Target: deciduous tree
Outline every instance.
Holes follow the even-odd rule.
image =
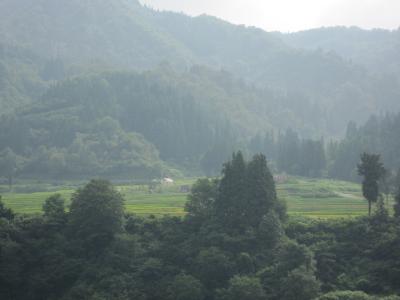
[[[123,198],[120,193],[114,189],[110,182],[102,180],[93,180],[84,187],[78,190],[72,197],[69,222],[70,231],[75,238],[81,241],[88,252],[98,252],[105,248],[114,238],[115,234],[119,232],[122,224],[123,210]]]

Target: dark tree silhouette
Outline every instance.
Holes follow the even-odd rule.
[[[378,182],[382,177],[385,173],[384,167],[380,159],[380,155],[374,154],[363,153],[361,156],[361,161],[358,165],[358,174],[364,177],[362,184],[363,196],[367,199],[368,203],[368,207],[369,217],[371,214],[371,205],[377,201],[379,194],[379,187]]]

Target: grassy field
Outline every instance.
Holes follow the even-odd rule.
[[[287,202],[289,214],[294,215],[299,215],[317,218],[335,218],[365,215],[367,211],[367,202],[362,198],[360,185],[348,182],[320,179],[290,178],[287,182],[277,185],[278,196]],[[173,186],[165,187],[157,187],[153,193],[149,193],[148,187],[144,185],[117,185],[117,189],[123,194],[126,200],[125,204],[128,211],[141,215],[162,215],[166,214],[177,215],[184,215],[183,209],[187,194],[180,192],[181,186],[186,186],[193,183],[194,179],[176,181]],[[82,184],[76,183],[68,185],[53,185],[40,183],[26,183],[22,185],[16,185],[12,193],[8,192],[2,193],[3,200],[7,206],[20,213],[40,213],[43,201],[49,196],[55,193],[62,193],[68,204],[71,195],[78,186]],[[7,187],[0,187],[4,191]]]
[[[366,200],[362,197],[360,185],[354,183],[331,180],[318,180],[294,178],[285,183],[277,185],[277,190],[279,197],[286,200],[288,207],[289,214],[294,215],[299,215],[318,218],[334,218],[365,215],[368,209]]]

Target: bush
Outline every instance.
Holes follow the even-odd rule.
[[[334,291],[336,292],[331,292],[324,295],[318,298],[318,300],[372,300],[376,299],[363,292],[359,291]]]

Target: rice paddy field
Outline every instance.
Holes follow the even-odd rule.
[[[333,180],[321,179],[289,178],[286,182],[277,184],[278,196],[286,201],[289,214],[295,216],[303,216],[315,218],[331,218],[354,217],[367,214],[367,203],[362,197],[360,185],[353,183]],[[180,216],[184,215],[184,207],[187,196],[187,190],[196,179],[176,180],[173,185],[165,186],[160,185],[150,191],[149,186],[129,183],[120,184],[116,183],[116,188],[123,194],[127,211],[140,215],[162,215],[166,214]],[[19,183],[13,187],[13,191],[9,193],[7,186],[0,186],[0,193],[5,204],[16,212],[25,214],[40,213],[43,202],[46,198],[55,193],[59,193],[65,198],[68,206],[72,193],[84,183],[54,184],[31,182],[29,183]]]

